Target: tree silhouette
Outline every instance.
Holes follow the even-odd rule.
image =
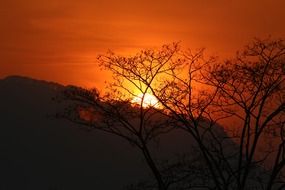
[[[118,136],[126,140],[140,150],[155,179],[157,185],[141,184],[135,188],[130,186],[130,189],[150,189],[157,188],[161,190],[172,189],[269,189],[280,189],[284,187],[283,167],[285,163],[284,154],[284,114],[285,106],[284,79],[285,67],[284,60],[285,48],[282,40],[256,40],[248,46],[234,59],[219,63],[215,57],[205,57],[203,48],[194,52],[188,50],[183,52],[177,43],[163,46],[160,50],[145,50],[132,57],[119,56],[111,52],[98,57],[99,65],[113,74],[113,82],[109,84],[109,91],[102,97],[97,90],[88,90],[77,87],[70,87],[64,94],[64,98],[71,101],[66,109],[60,116],[78,124],[110,133]],[[148,145],[162,134],[170,132],[174,129],[183,129],[194,142],[192,146],[196,154],[171,164],[161,165],[154,159]],[[146,107],[144,101],[146,94],[151,94],[157,98],[159,105]],[[138,94],[142,94],[139,104],[130,103]],[[223,132],[219,123],[232,122]],[[257,151],[259,147],[264,149],[261,151]],[[273,147],[278,143],[277,148]]]
[[[99,57],[99,60],[102,66],[106,67],[113,72],[114,82],[110,87],[110,92],[101,98],[96,90],[88,90],[76,87],[72,87],[64,92],[64,97],[67,99],[77,103],[69,106],[61,116],[68,119],[73,122],[110,133],[121,137],[133,145],[140,150],[157,183],[158,188],[162,190],[167,189],[168,184],[166,184],[149,149],[149,143],[161,134],[169,132],[173,128],[171,118],[166,116],[167,114],[162,110],[151,107],[144,107],[144,102],[145,94],[150,91],[148,86],[143,86],[146,81],[151,84],[157,76],[164,72],[164,64],[169,63],[173,56],[178,50],[178,45],[166,46],[160,51],[156,52],[151,50],[142,52],[138,55],[131,58],[127,58],[116,56],[112,53]],[[139,104],[131,105],[130,102],[135,95],[132,90],[138,90],[138,92],[143,94]],[[125,85],[133,85],[135,89],[131,89]],[[177,65],[173,64],[169,69],[173,69]]]
[[[236,58],[221,64],[217,64],[210,69],[210,74],[207,83],[219,89],[218,96],[216,103],[221,109],[223,113],[231,115],[231,119],[237,121],[239,126],[238,132],[232,137],[237,139],[239,144],[238,159],[238,165],[236,175],[236,181],[238,189],[245,189],[248,181],[248,176],[253,172],[252,168],[257,165],[269,169],[268,176],[269,180],[263,181],[262,184],[263,189],[284,188],[284,178],[282,169],[285,163],[284,150],[285,94],[285,43],[281,40],[263,40],[255,39],[252,44],[246,46],[245,50],[237,54]],[[266,164],[267,160],[272,160],[267,167]],[[263,151],[256,151],[259,147]]]

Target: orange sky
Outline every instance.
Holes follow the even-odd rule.
[[[181,41],[182,47],[193,48],[206,47],[210,52],[223,56],[231,55],[254,37],[285,37],[285,0],[279,0],[167,0],[62,0],[2,0],[0,4],[0,78],[10,75],[20,75],[29,76],[34,78],[54,81],[65,84],[74,84],[89,87],[95,86],[100,88],[108,78],[105,73],[96,68],[96,56],[110,49],[120,53],[126,53],[133,52],[142,48],[159,46],[176,41]]]

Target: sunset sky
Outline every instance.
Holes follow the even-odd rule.
[[[270,35],[274,37],[285,38],[285,0],[279,0],[119,0],[1,0],[0,5],[0,78],[12,75],[18,75],[58,82],[64,84],[74,84],[89,87],[101,87],[108,76],[96,67],[96,56],[110,49],[118,53],[130,54],[143,48],[158,47],[164,44],[180,41],[183,48],[193,48],[206,47],[209,53],[219,55],[223,57],[230,56],[237,50],[241,48],[254,37],[266,38]]]

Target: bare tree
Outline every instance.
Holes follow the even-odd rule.
[[[203,115],[208,114],[206,110],[213,98],[206,100],[211,95],[202,89],[201,92],[193,92],[193,82],[198,82],[197,73],[206,65],[212,62],[213,58],[206,62],[203,58],[203,50],[198,50],[194,55],[189,51],[186,52],[180,51],[178,43],[163,46],[161,50],[145,50],[132,57],[126,57],[118,56],[111,52],[98,58],[100,66],[112,72],[113,76],[113,81],[109,87],[109,92],[104,96],[100,96],[97,90],[88,90],[76,87],[70,87],[64,94],[64,98],[75,103],[70,105],[60,116],[78,124],[110,133],[121,137],[129,142],[140,150],[156,181],[158,189],[163,189],[175,188],[175,184],[188,181],[186,187],[199,187],[208,189],[204,179],[197,183],[197,176],[193,177],[194,170],[198,175],[197,162],[191,159],[191,164],[187,164],[191,169],[178,173],[178,168],[182,169],[181,164],[186,162],[171,164],[171,168],[176,171],[175,174],[170,175],[169,167],[164,166],[159,168],[159,164],[155,161],[149,149],[148,144],[158,136],[169,132],[174,128],[181,128],[192,134],[202,150],[209,165],[214,161],[204,144],[208,135],[207,130],[214,125],[206,121]],[[150,93],[158,99],[157,105],[144,106],[145,98]],[[216,175],[215,168],[204,168],[206,175],[199,175],[209,180],[209,170],[212,175]],[[139,104],[131,104],[132,99],[139,94],[142,94]],[[198,127],[203,122],[203,131]],[[195,185],[191,183],[195,177]],[[206,122],[210,126],[204,127]],[[185,73],[185,67],[189,70]],[[215,163],[216,167],[220,164]]]
[[[284,99],[284,74],[285,70],[284,61],[285,46],[282,41],[266,41],[256,40],[234,59],[220,64],[215,57],[205,57],[203,48],[194,52],[188,50],[183,52],[177,43],[164,46],[159,50],[145,50],[132,57],[119,56],[111,52],[98,58],[101,67],[112,72],[113,80],[106,95],[100,96],[97,90],[88,90],[76,87],[71,88],[65,92],[64,97],[76,103],[69,107],[61,116],[76,123],[113,134],[123,138],[140,150],[155,179],[157,188],[161,190],[172,189],[217,189],[221,190],[234,189],[275,189],[283,187],[284,181],[282,174],[285,162],[284,157]],[[159,136],[165,133],[171,132],[174,128],[183,129],[193,141],[193,146],[196,154],[195,159],[191,158],[163,166],[155,160],[149,148],[149,144]],[[156,105],[145,105],[145,99],[149,93],[157,99]],[[238,130],[233,131],[234,126],[230,125],[225,132],[218,122],[224,123],[231,120],[231,124],[236,123]],[[268,140],[267,147],[258,152],[258,147],[263,147],[264,138]],[[138,96],[141,93],[139,103],[132,103],[134,97]],[[268,159],[275,160],[268,168],[266,164]],[[142,188],[152,188],[155,186],[142,184]],[[278,148],[274,147],[274,143],[278,143]]]
[[[101,56],[99,60],[102,66],[113,73],[114,81],[111,85],[111,99],[125,99],[136,96],[135,91],[139,91],[143,96],[140,107],[142,113],[144,112],[143,106],[144,96],[149,93],[156,97],[160,108],[156,110],[170,120],[178,128],[182,129],[189,133],[194,140],[199,151],[197,152],[207,166],[204,170],[211,174],[210,180],[206,186],[202,181],[199,184],[196,179],[195,185],[191,184],[194,181],[188,183],[189,187],[204,188],[216,187],[219,189],[227,189],[226,183],[228,183],[224,173],[224,165],[229,165],[227,156],[223,153],[218,158],[218,150],[225,150],[222,145],[227,143],[225,134],[214,128],[217,120],[222,118],[212,119],[209,111],[211,103],[214,99],[217,93],[217,89],[208,89],[206,85],[202,83],[203,79],[200,74],[205,67],[216,60],[212,57],[205,59],[203,55],[204,50],[200,49],[193,53],[190,50],[184,51],[179,50],[178,44],[164,46],[161,51],[149,50],[143,51],[139,54],[133,57],[126,58],[110,53],[105,56]],[[176,180],[163,180],[167,175],[160,174],[165,185],[165,187],[169,188],[182,178],[190,180],[184,176]],[[141,117],[143,124],[145,118]],[[172,175],[172,179],[177,178]],[[177,177],[180,174],[176,172]],[[220,163],[225,161],[225,164]],[[189,173],[185,176],[189,176],[190,172]]]
[[[162,50],[158,51],[149,50],[143,51],[134,57],[128,58],[117,56],[111,52],[98,58],[101,66],[113,72],[114,82],[109,85],[109,93],[103,96],[99,96],[98,90],[88,90],[76,87],[72,87],[64,92],[64,98],[76,103],[69,106],[60,116],[65,118],[75,123],[116,135],[126,140],[140,150],[156,181],[158,189],[163,190],[168,189],[168,185],[164,180],[156,162],[151,153],[149,147],[149,143],[154,140],[158,136],[168,132],[173,129],[171,120],[164,111],[160,109],[156,109],[156,106],[145,106],[145,97],[156,78],[165,72],[165,69],[173,69],[179,64],[174,62],[166,67],[165,66],[170,63],[174,56],[178,51],[178,44],[170,46],[164,46]],[[131,104],[132,99],[138,95],[139,92],[143,96],[135,104]]]
[[[267,189],[280,189],[284,188],[284,181],[283,170],[285,162],[284,142],[285,102],[285,43],[281,40],[262,40],[256,39],[241,52],[237,54],[237,58],[225,62],[221,64],[216,64],[210,68],[207,83],[219,89],[216,103],[221,109],[223,113],[231,115],[230,121],[236,121],[238,129],[232,138],[237,139],[239,149],[237,154],[238,164],[235,170],[237,188],[242,190],[247,188],[249,184],[249,177],[254,171],[252,168],[259,166],[267,169],[267,173],[260,173],[255,177],[265,176],[269,180],[262,181],[260,188]]]

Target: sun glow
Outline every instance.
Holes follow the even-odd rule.
[[[144,94],[142,93],[138,95],[133,98],[131,102],[135,104],[140,105],[142,104],[142,107],[147,108],[147,107],[151,107],[160,108],[159,103],[156,97],[151,94],[147,93]]]

